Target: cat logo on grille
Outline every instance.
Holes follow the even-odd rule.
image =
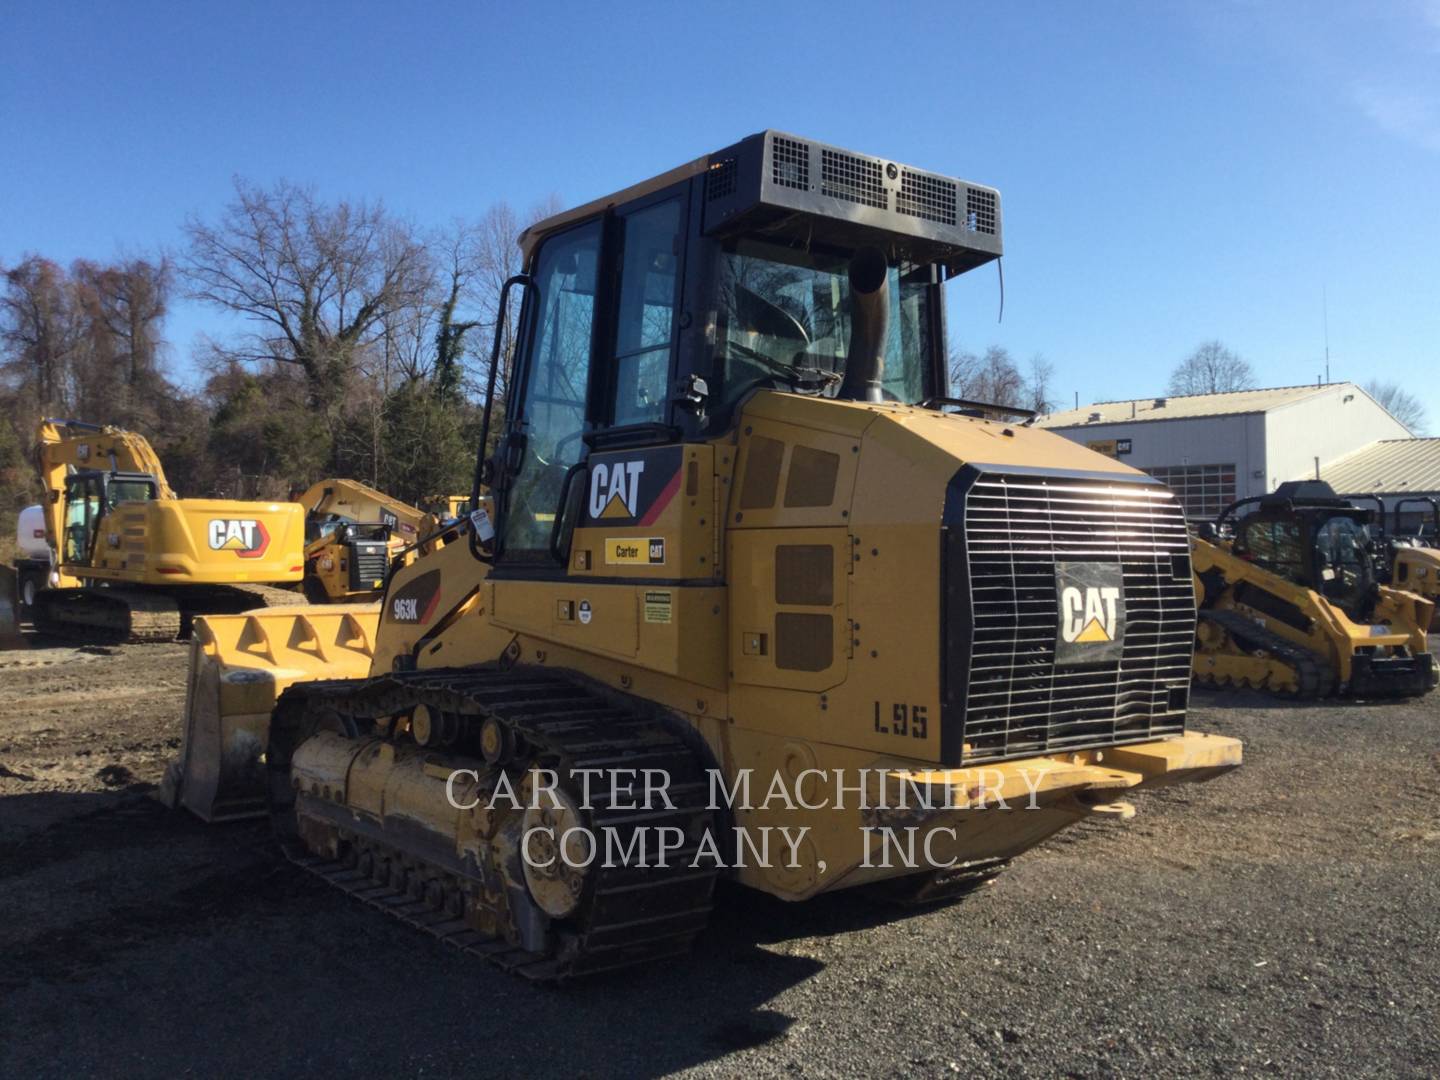
[[[1125,623],[1125,608],[1122,571],[1119,565],[1089,562],[1062,562],[1056,564],[1056,585],[1058,604],[1056,664],[1087,663],[1119,659],[1122,652]]]

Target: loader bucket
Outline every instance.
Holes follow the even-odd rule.
[[[264,761],[272,710],[279,695],[294,682],[324,679],[362,678],[368,676],[380,614],[378,605],[332,605],[263,609],[243,614],[199,617],[194,623],[181,751],[167,768],[160,797],[169,807],[183,806],[209,823],[262,815],[266,812]]]

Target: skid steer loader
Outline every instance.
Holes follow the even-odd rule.
[[[296,504],[178,498],[168,483],[159,458],[147,440],[135,432],[71,420],[45,419],[38,424],[36,464],[44,489],[43,513],[45,540],[53,555],[47,587],[26,593],[34,628],[41,633],[134,642],[170,641],[188,634],[193,616],[300,602],[297,594],[272,586],[298,583],[302,577],[302,513]]]
[[[1204,685],[1260,689],[1302,699],[1342,694],[1368,698],[1410,697],[1429,693],[1437,684],[1437,664],[1426,647],[1435,604],[1418,594],[1379,584],[1368,528],[1373,513],[1339,497],[1322,481],[1294,481],[1281,484],[1275,493],[1234,502],[1191,543],[1199,606],[1194,667],[1195,679]]]
[[[1378,583],[1418,594],[1435,605],[1440,605],[1440,553],[1430,545],[1435,533],[1426,536],[1424,522],[1419,523],[1413,535],[1401,530],[1401,513],[1406,505],[1426,506],[1431,512],[1432,527],[1440,522],[1440,503],[1433,499],[1416,497],[1401,499],[1395,505],[1393,525],[1387,525],[1387,509],[1383,498],[1376,494],[1340,496],[1352,502],[1373,501],[1378,508],[1370,523],[1371,536],[1370,548]],[[1440,606],[1437,606],[1428,630],[1433,633],[1440,628]]]
[[[392,574],[379,612],[323,608],[201,620],[193,646],[185,748],[169,786],[183,804],[212,819],[266,807],[289,855],[336,886],[453,944],[534,978],[560,978],[654,959],[684,950],[704,925],[719,874],[791,901],[869,884],[918,900],[954,897],[992,878],[1012,857],[1086,817],[1128,817],[1127,791],[1213,777],[1241,763],[1237,740],[1185,731],[1195,605],[1184,517],[1168,490],[1135,470],[1019,420],[990,420],[946,399],[943,283],[1001,255],[1001,205],[995,189],[769,130],[628,189],[532,225],[521,236],[525,270],[502,295],[523,300],[503,440],[476,473],[495,501],[443,544]]]

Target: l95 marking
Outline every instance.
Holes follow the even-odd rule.
[[[925,739],[928,732],[927,706],[896,703],[890,709],[888,724],[882,722],[882,706],[877,700],[874,704],[874,729],[876,733]]]

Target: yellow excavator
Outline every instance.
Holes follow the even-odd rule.
[[[719,875],[791,901],[861,886],[917,901],[953,897],[992,879],[1012,857],[1079,820],[1130,816],[1129,791],[1213,778],[1241,763],[1237,740],[1185,730],[1195,605],[1184,515],[1167,489],[1135,470],[1012,417],[995,421],[946,396],[944,283],[1001,255],[1000,200],[993,188],[769,130],[617,193],[544,220],[521,234],[524,269],[501,294],[523,298],[503,438],[475,477],[494,502],[389,579],[380,611],[331,607],[199,620],[193,645],[185,746],[166,783],[171,797],[210,819],[267,809],[287,854],[331,884],[453,945],[536,979],[562,978],[677,954],[704,926]]]
[[[1380,583],[1369,529],[1373,514],[1338,496],[1322,481],[1294,481],[1281,484],[1275,493],[1234,502],[1192,540],[1198,607],[1194,678],[1203,685],[1259,689],[1302,699],[1344,694],[1362,698],[1410,697],[1429,693],[1437,684],[1437,661],[1428,651],[1428,632],[1434,612],[1434,602],[1414,592]]]
[[[440,528],[439,518],[353,479],[329,479],[318,482],[294,499],[305,508],[305,571],[303,590],[310,603],[378,601],[391,560]]]
[[[54,554],[47,586],[26,597],[37,632],[131,642],[168,641],[186,635],[196,614],[233,612],[299,601],[294,593],[276,586],[301,581],[303,570],[303,512],[293,504],[178,498],[166,480],[162,465],[147,439],[134,432],[70,420],[45,419],[37,427],[36,463],[44,490],[42,506],[46,542]]]

